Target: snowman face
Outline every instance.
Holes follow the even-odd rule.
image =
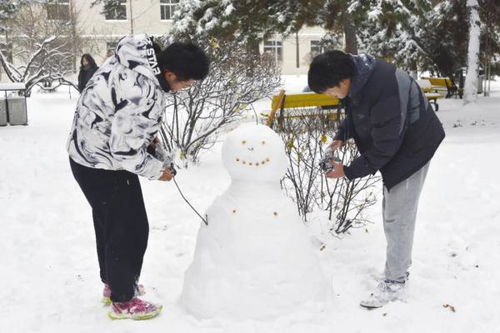
[[[284,149],[284,144],[280,137],[272,130],[268,127],[263,125],[244,124],[229,134],[224,143],[222,153],[223,161],[226,168],[233,179],[240,179],[256,181],[278,181],[284,174],[288,165]]]

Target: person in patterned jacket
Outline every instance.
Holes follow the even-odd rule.
[[[157,315],[162,307],[138,298],[145,291],[138,283],[149,232],[148,221],[138,175],[153,180],[170,181],[174,175],[165,162],[158,158],[163,154],[152,154],[158,141],[156,137],[164,114],[166,92],[181,90],[206,77],[209,67],[209,60],[203,51],[195,44],[175,42],[162,51],[146,34],[123,37],[119,42],[114,54],[92,77],[79,98],[67,146],[71,169],[74,176],[92,209],[101,279],[104,284],[104,301],[111,306],[110,317],[114,319],[148,319]]]

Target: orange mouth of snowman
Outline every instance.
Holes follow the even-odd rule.
[[[235,160],[236,160],[236,162],[242,165],[251,166],[256,166],[265,165],[265,164],[270,162],[270,158],[267,158],[261,161],[256,161],[258,162],[252,161],[248,161],[241,159],[237,157]]]

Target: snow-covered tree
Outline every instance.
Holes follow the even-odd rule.
[[[361,24],[365,19],[366,13],[370,5],[369,1],[347,0],[327,0],[323,2],[316,19],[317,25],[321,26],[327,30],[328,34],[339,33],[343,35],[344,37],[345,52],[356,54],[358,53],[358,36]]]
[[[4,47],[0,49],[0,64],[8,78],[13,82],[21,82],[26,85],[28,95],[34,86],[42,82],[49,82],[56,81],[60,84],[74,85],[64,77],[73,71],[75,60],[74,56],[76,45],[79,41],[75,28],[76,24],[73,13],[67,13],[67,20],[48,19],[48,10],[47,5],[51,4],[49,0],[41,1],[26,1],[18,8],[17,12],[6,21],[6,27],[9,32],[8,36],[3,38]]]
[[[270,95],[280,85],[280,72],[271,60],[255,51],[255,43],[263,29],[244,22],[238,26],[234,21],[233,11],[243,9],[237,3],[230,0],[211,0],[207,1],[181,1],[173,19],[173,29],[162,40],[165,45],[177,40],[190,40],[204,49],[211,61],[210,70],[207,78],[184,93],[178,93],[166,112],[171,115],[171,121],[166,122],[163,129],[164,142],[169,150],[179,150],[182,157],[196,161],[201,150],[208,148],[215,142],[218,134],[240,118],[253,102]]]
[[[216,38],[220,40],[236,40],[247,45],[248,49],[258,50],[258,43],[267,36],[282,29],[287,30],[291,25],[292,17],[285,14],[285,11],[299,8],[303,2],[299,1],[288,3],[292,8],[287,8],[288,2],[262,0],[248,1],[222,0],[209,0],[207,1],[181,1],[173,19],[174,23],[172,33],[176,36],[181,36],[191,38],[197,38],[202,36],[206,38]]]
[[[22,5],[29,2],[29,0],[0,0],[0,33],[5,33],[8,29],[7,23],[9,19],[11,19],[18,10],[20,9],[21,5]]]
[[[421,36],[421,42],[426,52],[427,56],[421,64],[424,70],[431,70],[435,75],[453,77],[461,67],[465,66],[466,53],[467,47],[467,39],[463,37],[468,34],[467,15],[465,1],[441,1],[432,8],[426,15],[427,19],[420,25],[422,33]]]
[[[286,36],[299,31],[305,25],[317,25],[324,26],[329,30],[336,29],[340,26],[354,28],[354,21],[350,17],[355,15],[362,6],[358,6],[359,1],[347,0],[319,0],[307,1],[301,0],[295,1],[279,0],[275,1],[265,0],[244,1],[230,0],[210,0],[206,1],[182,1],[174,18],[174,33],[178,35],[188,31],[223,39],[238,39],[255,50],[260,42],[270,35],[276,33]],[[345,8],[350,8],[349,15],[343,13]],[[346,34],[350,37],[353,34]]]
[[[106,16],[117,17],[122,13],[123,9],[123,3],[129,0],[93,0],[90,5],[92,7],[96,5],[102,4],[103,5],[101,13],[102,14]]]
[[[270,95],[280,84],[280,72],[271,60],[250,51],[243,45],[237,41],[231,41],[219,42],[213,38],[209,40],[199,38],[194,41],[203,48],[211,60],[209,75],[202,81],[186,91],[177,93],[167,106],[167,116],[163,128],[163,141],[168,151],[177,151],[184,162],[195,162],[199,160],[199,153],[203,150],[212,147],[221,131],[225,131],[234,123],[252,110],[251,104],[258,100]]]
[[[480,19],[478,9],[478,0],[467,0],[467,7],[469,11],[469,31],[468,54],[468,67],[464,89],[464,104],[476,102],[477,98],[477,85],[479,56],[480,36]]]
[[[482,52],[481,61],[484,67],[484,72],[485,78],[489,82],[485,82],[484,92],[485,96],[489,96],[491,87],[489,80],[490,80],[493,75],[500,75],[500,2],[496,0],[485,0],[480,3],[480,17],[484,27],[481,42],[481,48]]]
[[[463,23],[467,21],[467,15],[465,0],[452,1],[412,0],[373,0],[365,20],[360,24],[359,33],[361,47],[364,51],[389,60],[403,68],[415,71],[417,69],[431,71],[434,75],[454,77],[459,69],[465,66],[467,43],[463,36],[468,34],[468,26]]]
[[[415,2],[407,1],[376,0],[371,2],[372,6],[366,13],[365,19],[360,23],[358,34],[362,51],[396,62],[399,65],[410,69],[416,69],[416,63],[427,53],[422,48],[419,41],[420,33],[419,25],[423,22],[422,12],[429,10],[429,5],[428,1],[421,1],[418,6]]]

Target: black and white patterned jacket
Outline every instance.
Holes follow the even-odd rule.
[[[152,179],[157,179],[162,175],[163,163],[147,152],[147,148],[158,132],[165,108],[165,91],[168,91],[168,85],[162,77],[157,62],[152,39],[143,34],[123,37],[118,44],[115,53],[93,76],[82,93],[78,102],[72,127],[67,146],[68,154],[75,162],[88,167],[111,170],[125,170]]]

